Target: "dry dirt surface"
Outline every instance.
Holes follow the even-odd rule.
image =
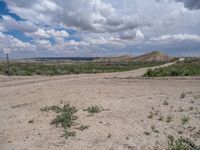
[[[10,77],[0,76],[0,150],[130,150],[163,150],[167,148],[167,136],[172,135],[176,137],[182,136],[190,139],[198,145],[200,145],[200,80],[198,77],[194,78],[155,78],[151,79],[141,78],[134,78],[141,76],[148,68],[138,69],[138,70],[120,73],[81,75],[74,75],[51,77],[42,77],[38,76],[30,77]],[[79,110],[76,114],[78,117],[77,124],[91,126],[86,130],[82,131],[76,130],[76,136],[66,139],[60,136],[63,132],[63,128],[58,128],[50,124],[51,120],[55,117],[55,113],[49,112],[42,112],[40,109],[45,106],[60,105],[64,103],[74,106]],[[82,110],[93,105],[101,106],[107,110],[89,117],[87,112]],[[187,122],[183,123],[182,121],[184,117],[189,118]]]

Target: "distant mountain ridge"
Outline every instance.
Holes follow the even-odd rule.
[[[174,58],[166,54],[164,54],[158,51],[154,51],[143,55],[134,57],[128,56],[124,55],[126,56],[112,57],[104,57],[96,59],[93,61],[100,62],[134,62],[138,61],[145,62],[155,61],[160,62],[169,61],[173,59]]]
[[[158,51],[154,51],[150,53],[149,53],[139,56],[133,58],[133,61],[159,61],[157,62],[164,61],[169,61],[173,59],[174,58],[166,54],[164,54]]]

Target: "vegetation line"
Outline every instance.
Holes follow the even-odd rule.
[[[11,63],[9,72],[7,72],[6,65],[5,63],[1,63],[0,66],[0,74],[4,75],[25,76],[40,75],[53,76],[58,75],[77,74],[83,74],[98,73],[102,73],[117,72],[128,71],[146,67],[158,66],[167,63],[165,62],[125,62],[113,63],[105,62],[107,63],[97,62],[87,62],[83,63],[63,64],[53,64],[33,63],[21,63],[17,62],[19,63]]]
[[[150,69],[143,75],[146,77],[158,77],[175,76],[196,76],[200,75],[200,59],[197,59],[193,60],[187,60],[183,62],[179,62],[173,65],[166,67],[154,69],[155,70]]]

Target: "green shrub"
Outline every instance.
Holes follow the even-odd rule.
[[[159,68],[152,70],[151,69],[146,72],[144,76],[147,77],[155,77],[172,76],[191,76],[200,75],[200,59],[196,59],[198,60],[191,61],[179,62],[171,66],[170,66],[163,68]]]
[[[68,139],[70,137],[75,137],[76,136],[76,132],[74,131],[71,132],[67,130],[64,130],[64,132],[61,136],[61,137],[65,137],[65,139]]]
[[[168,115],[166,119],[166,122],[169,123],[172,121],[173,121],[173,120],[172,116]]]
[[[185,98],[186,94],[187,93],[182,92],[180,96],[181,99]]]
[[[145,130],[144,134],[148,136],[150,135],[150,132],[146,132]]]
[[[51,124],[54,124],[56,126],[60,125],[64,128],[67,129],[65,128],[69,128],[74,125],[74,120],[78,119],[77,118],[77,116],[72,116],[74,115],[70,112],[62,112],[60,115],[56,116],[56,118],[51,121]]]
[[[78,63],[77,62],[70,64],[62,64],[58,65],[57,63],[53,64],[54,63],[49,64],[41,63],[21,63],[18,62],[14,63],[10,63],[10,69],[8,74],[7,69],[7,68],[5,63],[1,63],[0,66],[0,74],[9,75],[21,76],[40,75],[46,75],[50,76],[61,75],[71,74],[90,73],[95,73],[112,72],[127,71],[136,69],[144,67],[148,67],[153,66],[164,64],[166,62],[130,62],[125,64],[121,62],[115,63],[98,63],[94,62]]]
[[[195,143],[194,144],[191,140],[182,138],[175,139],[173,136],[168,136],[168,149],[166,150],[200,150],[200,146],[196,146]]]
[[[189,120],[190,118],[185,116],[181,118],[181,121],[184,126],[188,121],[189,123]]]
[[[163,103],[163,105],[169,105],[168,101],[165,100]]]
[[[77,129],[81,131],[83,131],[89,128],[91,126],[86,125],[82,125],[79,127],[75,129]]]
[[[75,136],[76,134],[73,130],[72,132],[68,131],[68,129],[75,125],[75,121],[76,119],[77,121],[78,117],[74,115],[77,111],[78,110],[74,107],[69,106],[71,105],[64,105],[62,108],[58,106],[53,105],[55,106],[47,107],[48,106],[41,108],[41,111],[47,111],[45,112],[52,111],[58,114],[51,122],[51,123],[49,124],[54,125],[57,127],[62,127],[64,130],[64,134],[61,136],[67,138],[71,136]]]
[[[94,115],[92,114],[99,113],[104,110],[103,108],[96,105],[94,106],[89,107],[86,109],[83,110],[86,111],[91,114]]]

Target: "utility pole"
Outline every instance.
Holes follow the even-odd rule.
[[[6,54],[7,68],[6,72],[9,76],[9,60],[10,48],[4,48],[3,50],[4,54]]]
[[[9,75],[9,54],[8,53],[6,54],[7,58],[7,71]]]

